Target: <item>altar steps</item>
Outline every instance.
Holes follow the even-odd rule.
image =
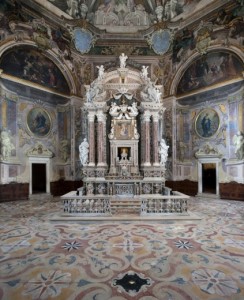
[[[111,210],[112,215],[129,214],[133,214],[140,215],[141,209],[141,200],[133,198],[127,198],[125,199],[112,199],[110,200]]]

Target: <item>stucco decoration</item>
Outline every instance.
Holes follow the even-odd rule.
[[[207,144],[204,144],[202,148],[201,147],[198,151],[197,150],[195,154],[196,158],[204,157],[208,156],[209,157],[222,157],[222,153],[216,148],[209,143],[205,143]]]
[[[172,36],[170,30],[166,29],[160,29],[152,34],[150,38],[148,38],[148,42],[149,44],[153,49],[156,54],[162,55],[168,51],[171,45],[172,40]]]
[[[27,151],[27,153],[26,153],[28,157],[49,157],[49,158],[53,157],[53,153],[42,144],[43,143],[38,142],[35,146]]]
[[[83,28],[75,27],[73,33],[73,39],[76,50],[80,52],[81,54],[88,53],[91,48],[94,44],[96,39],[95,36],[92,35],[91,32]]]

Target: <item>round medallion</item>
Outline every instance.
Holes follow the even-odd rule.
[[[47,111],[40,107],[36,107],[32,109],[31,109],[28,114],[27,117],[27,126],[30,132],[31,133],[35,135],[37,137],[43,137],[47,136],[50,132],[51,128],[51,119]]]
[[[220,121],[218,113],[213,109],[208,108],[203,110],[198,114],[198,115],[196,119],[195,126],[196,133],[202,138],[210,138],[215,135],[219,128]]]

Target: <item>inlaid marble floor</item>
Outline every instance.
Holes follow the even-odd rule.
[[[217,300],[227,299],[240,300],[244,298],[244,202],[222,200],[200,199],[190,198],[189,203],[189,210],[195,214],[201,216],[201,220],[193,220],[189,221],[181,220],[142,221],[72,222],[54,222],[50,220],[62,210],[60,201],[46,202],[26,201],[10,202],[0,204],[0,299],[9,300],[51,299],[66,300],[116,300],[129,299],[154,300],[158,299],[179,300],[187,299],[200,300],[208,299]]]

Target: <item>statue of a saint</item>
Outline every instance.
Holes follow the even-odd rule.
[[[233,143],[235,146],[235,153],[238,159],[240,160],[244,159],[244,134],[240,131],[238,131],[236,135],[234,135],[233,139]]]
[[[89,145],[86,138],[85,137],[82,143],[81,143],[79,147],[79,151],[80,155],[79,155],[81,163],[81,165],[85,166],[85,164],[86,166],[88,162],[89,146]]]
[[[167,145],[166,144],[164,139],[162,138],[160,142],[159,148],[160,162],[161,165],[165,165],[165,164],[167,160],[168,154],[168,150],[169,146]]]
[[[120,68],[125,68],[126,66],[126,61],[128,58],[128,56],[123,53],[122,53],[119,58],[120,60]]]

